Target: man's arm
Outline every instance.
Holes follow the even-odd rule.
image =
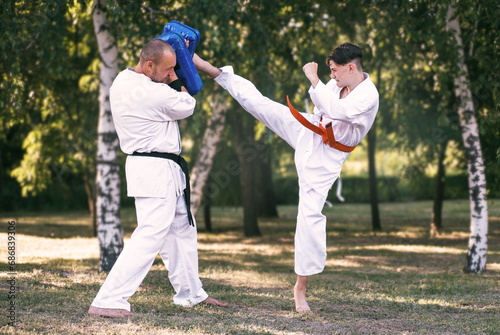
[[[184,80],[180,80],[177,76],[175,72],[172,73],[174,74],[169,75],[167,79],[166,84],[170,86],[172,88],[180,92],[184,92],[189,93],[186,88],[186,84]]]

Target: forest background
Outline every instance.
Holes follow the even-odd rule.
[[[92,18],[96,2],[101,5],[109,24],[106,29],[116,42],[119,69],[136,66],[142,45],[161,33],[166,22],[177,20],[198,29],[202,36],[196,52],[217,66],[233,65],[236,72],[253,81],[263,94],[284,103],[287,94],[300,111],[312,110],[308,97],[308,83],[300,68],[308,61],[320,63],[320,77],[326,83],[330,71],[323,61],[336,45],[348,41],[359,45],[364,53],[363,65],[380,91],[380,109],[371,135],[375,153],[373,171],[377,172],[378,202],[389,202],[434,199],[443,181],[442,199],[464,199],[468,197],[466,161],[457,111],[459,102],[454,92],[454,79],[458,72],[453,36],[447,29],[448,2],[414,1],[245,1],[70,1],[6,1],[1,4],[0,85],[0,210],[4,212],[21,211],[55,211],[95,207],[96,152],[98,135],[100,69],[102,65]],[[184,155],[192,167],[196,162],[208,121],[214,108],[223,104],[226,113],[211,171],[204,190],[204,205],[241,206],[247,193],[256,205],[255,212],[262,217],[276,215],[276,204],[297,204],[298,188],[292,149],[250,117],[210,79],[203,76],[204,88],[196,95],[197,105],[194,116],[180,122]],[[463,42],[463,47],[478,126],[486,176],[487,196],[494,199],[500,196],[500,134],[498,58],[499,5],[494,1],[467,0],[456,3]],[[368,144],[366,138],[351,155],[342,172],[342,196],[349,202],[370,202]],[[133,206],[133,199],[127,197],[123,169],[119,169],[121,207]],[[120,152],[118,166],[123,167],[125,156]],[[333,189],[328,200],[338,202]]]

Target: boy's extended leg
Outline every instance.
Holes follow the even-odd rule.
[[[306,298],[306,287],[308,276],[322,271],[326,260],[326,218],[320,213],[325,199],[318,193],[307,187],[301,187],[299,206],[299,212],[295,242],[295,270],[297,274],[297,282],[294,288],[294,298],[297,312],[305,312],[310,310]],[[216,68],[200,58],[195,53],[193,60],[198,70],[208,75],[228,91],[231,95],[242,107],[288,143],[295,149],[303,126],[292,116],[287,106],[277,103],[262,95],[251,82],[240,76],[234,74],[232,67],[228,66],[221,69]]]
[[[232,66],[227,66],[220,69],[216,68],[196,55],[193,58],[194,63],[199,71],[205,73],[210,76],[225,89],[229,92],[234,99],[248,112],[288,143],[295,149],[298,137],[302,126],[291,114],[287,106],[274,101],[262,95],[250,81],[242,77],[234,74]]]

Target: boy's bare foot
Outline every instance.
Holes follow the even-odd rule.
[[[228,306],[228,303],[219,301],[211,297],[209,297],[205,299],[202,303],[215,306],[226,307]]]
[[[297,281],[294,287],[294,298],[296,310],[298,312],[306,312],[310,311],[310,308],[306,300],[306,290],[307,276],[301,276],[297,275]]]

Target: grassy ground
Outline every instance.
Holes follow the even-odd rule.
[[[381,205],[383,233],[371,233],[369,205],[338,205],[324,210],[328,218],[328,257],[325,272],[310,279],[308,297],[312,312],[304,315],[294,312],[292,290],[295,277],[293,270],[293,242],[296,207],[279,207],[280,219],[260,220],[262,238],[245,238],[242,234],[241,209],[217,208],[213,210],[214,234],[204,233],[202,218],[199,219],[199,259],[200,276],[208,293],[231,304],[228,308],[213,308],[199,305],[187,310],[172,304],[173,291],[161,260],[157,258],[151,270],[138,291],[130,300],[135,316],[123,319],[107,319],[87,316],[85,312],[107,275],[97,272],[99,251],[85,213],[46,214],[42,215],[15,214],[1,215],[0,248],[1,291],[0,333],[41,334],[500,334],[500,200],[489,200],[489,243],[487,272],[480,274],[463,274],[469,227],[469,210],[467,201],[446,202],[444,208],[444,232],[440,237],[431,239],[428,235],[431,202],[419,202]],[[6,262],[8,221],[16,219],[17,263],[15,268],[17,292],[14,299],[8,299],[10,271]],[[135,212],[127,208],[122,213],[126,236],[130,236],[135,224]],[[7,326],[10,301],[15,303],[16,327]]]

